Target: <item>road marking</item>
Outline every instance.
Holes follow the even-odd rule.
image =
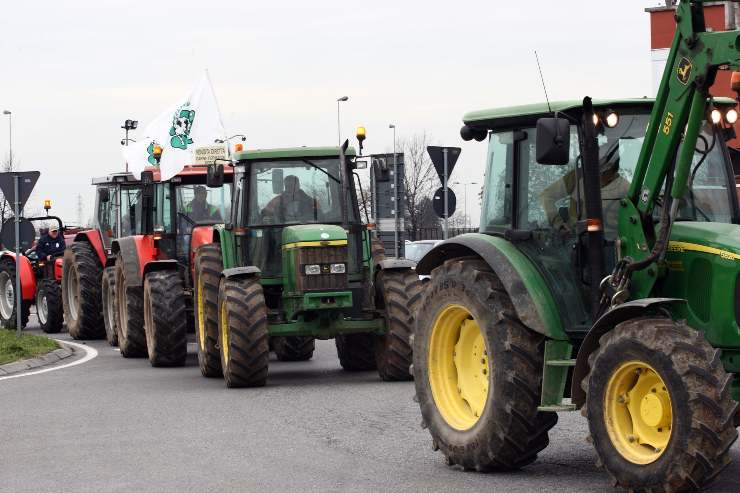
[[[98,353],[96,349],[91,347],[76,343],[54,339],[60,342],[73,346],[86,352],[85,356],[78,360],[73,361],[73,362],[49,368],[45,368],[38,370],[19,374],[0,377],[0,381],[5,380],[29,376],[59,370],[81,364],[85,363],[97,357]]]

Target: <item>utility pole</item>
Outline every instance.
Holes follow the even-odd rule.
[[[394,205],[394,254],[397,259],[399,256],[399,220],[398,211],[399,207],[398,194],[397,164],[396,143],[396,126],[393,124],[389,124],[389,128],[393,129],[393,173],[394,181],[393,190],[394,197],[393,201]]]
[[[9,120],[9,170],[13,170],[13,164],[12,141],[12,111],[5,109],[7,110],[3,110],[3,114],[8,116]]]

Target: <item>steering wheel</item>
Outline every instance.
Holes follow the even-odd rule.
[[[196,222],[191,218],[189,216],[182,212],[177,212],[178,217],[180,217],[182,218],[192,226],[196,226]]]

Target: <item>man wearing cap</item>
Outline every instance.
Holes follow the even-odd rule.
[[[59,229],[56,224],[49,228],[48,233],[42,236],[39,241],[36,248],[37,258],[50,260],[55,256],[63,255],[66,245],[65,244],[64,236],[59,234]]]
[[[192,220],[196,222],[209,220],[222,221],[221,215],[218,209],[207,202],[207,190],[205,186],[199,185],[194,188],[194,198],[190,203],[186,205],[184,213]]]

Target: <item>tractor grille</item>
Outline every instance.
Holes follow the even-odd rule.
[[[348,266],[347,246],[324,246],[320,247],[306,247],[297,249],[296,264],[299,270],[296,289],[300,292],[309,291],[338,290],[343,290],[347,288],[348,284],[347,270]],[[341,274],[330,274],[330,264],[342,263],[345,264],[345,273]],[[322,274],[307,275],[305,269],[305,265],[320,265]]]

